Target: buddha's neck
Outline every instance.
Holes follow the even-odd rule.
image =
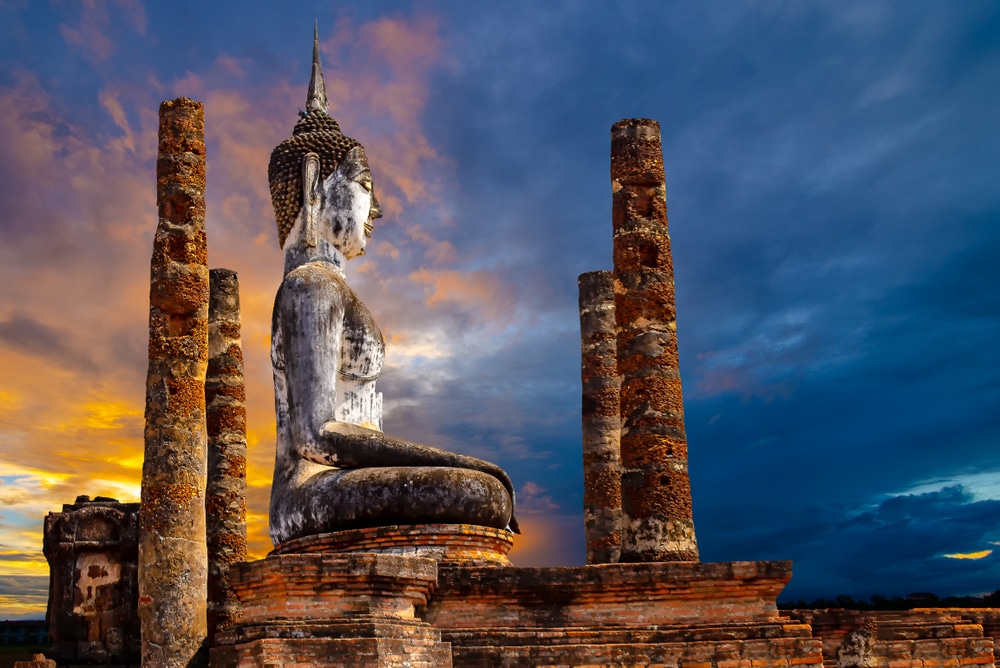
[[[286,246],[284,256],[284,274],[286,275],[296,268],[307,263],[320,262],[332,265],[340,275],[346,279],[345,265],[346,259],[343,253],[324,238],[319,238],[315,247],[307,246],[304,241],[298,240]]]

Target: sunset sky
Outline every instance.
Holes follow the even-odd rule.
[[[665,2],[635,1],[277,3],[0,0],[0,619],[44,615],[48,569],[41,551],[43,517],[83,493],[137,501],[141,472],[150,254],[156,219],[154,174],[158,104],[181,95],[205,102],[209,266],[235,269],[240,275],[249,418],[249,526],[254,557],[270,550],[266,519],[275,431],[269,357],[270,311],[282,266],[266,179],[268,153],[289,133],[306,98],[313,20],[318,18],[331,111],[346,133],[366,145],[382,209],[368,254],[348,265],[349,280],[373,311],[388,341],[383,378],[387,433],[497,461],[515,480],[522,534],[512,556],[518,565],[583,564],[577,275],[611,267],[610,125],[623,117],[650,117],[662,127],[696,529],[703,561],[792,559],[795,574],[783,600],[842,594],[983,594],[1000,588],[1000,8],[995,0],[882,2],[878,0]]]

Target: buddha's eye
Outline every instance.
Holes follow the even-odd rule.
[[[366,172],[357,177],[356,181],[365,188],[368,192],[372,192],[373,188],[373,184],[370,173]]]

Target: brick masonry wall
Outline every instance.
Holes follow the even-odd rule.
[[[682,624],[711,624],[773,621],[778,618],[775,599],[791,576],[791,562],[738,562],[705,564],[696,562],[653,562],[649,563],[611,564],[566,568],[497,568],[440,566],[437,590],[427,609],[426,619],[443,630],[504,627],[527,629],[561,627],[640,626]]]
[[[958,666],[991,666],[995,664],[993,634],[997,633],[1000,609],[956,609],[940,608],[903,611],[859,611],[834,609],[783,611],[790,619],[810,624],[814,635],[822,639],[825,665],[829,667],[860,668],[938,668]],[[984,623],[989,632],[984,634]]]

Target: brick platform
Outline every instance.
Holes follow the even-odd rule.
[[[265,560],[233,566],[231,584],[243,603],[243,624],[221,634],[211,656],[213,668],[317,666],[590,666],[669,666],[679,668],[760,668],[823,665],[821,640],[811,637],[810,626],[778,616],[774,600],[791,576],[791,562],[746,562],[707,564],[692,562],[608,564],[570,568],[526,568],[449,564],[423,558],[384,554],[312,554],[271,555]]]
[[[1000,615],[993,609],[954,609],[942,608],[901,611],[860,611],[836,609],[783,611],[793,620],[811,625],[816,636],[822,638],[824,663],[827,667],[902,668],[936,668],[966,666],[993,666],[995,646],[991,637],[1000,630],[997,626]],[[984,638],[984,626],[988,632]]]
[[[510,566],[508,555],[513,545],[513,532],[483,526],[464,524],[432,524],[377,527],[315,535],[282,543],[273,550],[271,554],[332,553],[378,553],[429,558],[444,563],[460,563],[468,565]]]
[[[682,668],[742,668],[799,665],[818,666],[822,663],[821,640],[812,638],[809,626],[779,618],[774,601],[791,576],[791,562],[737,562],[731,563],[657,562],[649,563],[607,564],[570,568],[473,568],[442,565],[439,569],[438,588],[428,604],[425,619],[441,630],[443,640],[452,643],[453,666],[672,666]]]

